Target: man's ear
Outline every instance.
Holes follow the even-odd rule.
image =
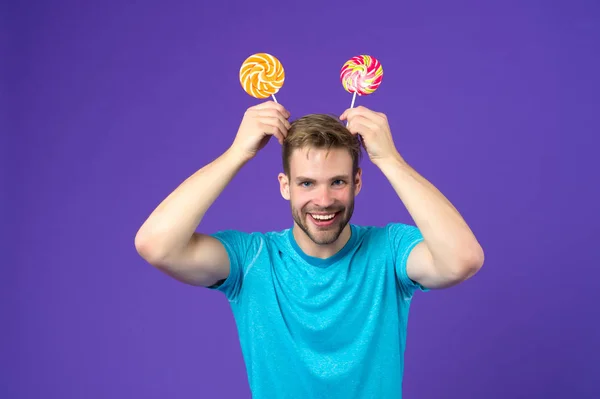
[[[362,186],[362,169],[360,168],[358,168],[354,178],[355,193],[354,194],[355,196],[358,195],[361,190]]]
[[[283,198],[289,201],[290,199],[290,193],[289,180],[288,176],[284,173],[279,173],[278,178],[280,185],[280,192]]]

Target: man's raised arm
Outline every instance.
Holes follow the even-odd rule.
[[[289,127],[289,113],[282,105],[269,101],[248,109],[245,114],[233,143],[222,155],[190,176],[163,200],[142,225],[135,236],[135,246],[140,256],[155,267],[182,282],[198,286],[209,286],[228,277],[229,271],[229,261],[227,253],[220,241],[208,235],[196,232],[206,212],[241,168],[265,146],[273,135],[282,143]]]

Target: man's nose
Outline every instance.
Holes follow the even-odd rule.
[[[324,208],[331,206],[334,202],[334,198],[329,187],[325,187],[320,190],[318,197],[318,205]]]

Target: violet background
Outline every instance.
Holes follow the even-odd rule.
[[[138,256],[132,243],[137,229],[157,204],[188,176],[221,154],[231,143],[245,109],[260,102],[244,93],[237,78],[241,62],[252,53],[269,52],[283,61],[286,83],[276,98],[296,117],[312,112],[341,114],[352,100],[337,78],[342,64],[353,55],[369,54],[379,58],[385,71],[382,85],[373,95],[356,99],[358,104],[388,114],[397,147],[412,166],[437,186],[458,208],[474,230],[486,252],[486,265],[473,280],[452,289],[417,295],[411,310],[404,382],[405,398],[598,398],[599,355],[598,294],[600,231],[598,145],[600,3],[592,1],[512,1],[328,2],[220,1],[215,3],[183,1],[3,2],[2,7],[2,153],[2,276],[1,280],[2,324],[0,398],[250,398],[234,320],[222,294],[183,285],[156,271]],[[280,197],[276,177],[281,168],[279,145],[274,141],[235,178],[208,213],[201,227],[206,233],[232,227],[247,231],[283,229],[292,226],[288,203]],[[391,220],[413,223],[383,175],[364,158],[365,186],[357,201],[354,223],[382,225]]]

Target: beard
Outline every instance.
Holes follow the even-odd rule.
[[[344,229],[349,222],[353,214],[354,206],[354,200],[352,199],[348,207],[338,206],[337,204],[325,209],[297,210],[292,206],[292,215],[295,222],[306,235],[317,245],[328,245],[333,243],[337,240]],[[313,212],[337,212],[336,219],[332,225],[325,227],[319,227],[309,221],[308,218],[312,218],[309,214]]]

